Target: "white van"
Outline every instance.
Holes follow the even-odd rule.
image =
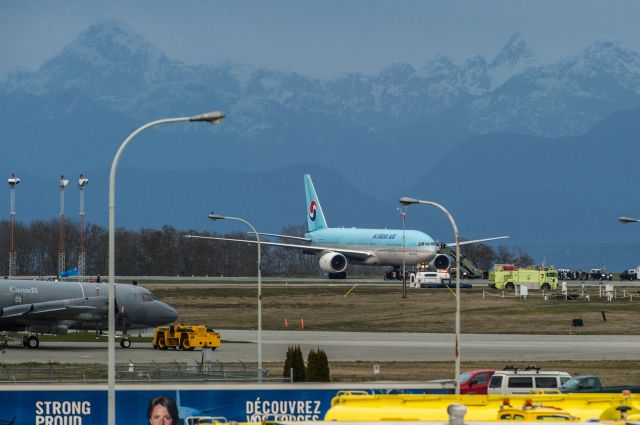
[[[510,368],[495,372],[491,378],[488,387],[487,394],[527,394],[539,392],[558,392],[562,384],[572,378],[569,373],[558,371],[542,371],[538,368],[529,367],[525,369]]]
[[[422,272],[412,273],[410,276],[409,286],[413,288],[420,288],[422,284],[439,284],[443,283],[443,280],[450,279],[450,275],[448,271],[436,271],[432,272]]]

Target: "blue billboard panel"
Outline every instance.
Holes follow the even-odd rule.
[[[116,400],[117,406],[117,423],[141,423],[148,422],[147,411],[149,401],[158,396],[163,395],[169,397],[176,402],[181,422],[189,418],[212,417],[223,417],[230,421],[249,422],[258,422],[269,419],[290,420],[322,420],[331,403],[331,399],[338,393],[334,390],[205,390],[148,391],[133,390],[129,391],[118,391]]]
[[[4,388],[0,393],[0,425],[6,425],[10,424],[19,425],[101,425],[106,423],[107,413],[107,392],[103,390],[70,391],[40,390],[36,391],[30,390],[12,390]]]
[[[176,424],[193,425],[201,418],[224,418],[229,421],[248,422],[260,422],[266,420],[313,421],[322,420],[330,407],[332,398],[340,391],[365,391],[369,393],[429,393],[442,391],[422,387],[406,385],[399,386],[338,384],[230,385],[121,385],[116,392],[116,424],[140,424],[149,423],[150,402],[160,396],[165,396],[164,403],[173,405],[179,419]],[[107,386],[87,385],[78,390],[68,390],[59,386],[44,390],[43,386],[16,385],[0,388],[0,425],[107,425]]]

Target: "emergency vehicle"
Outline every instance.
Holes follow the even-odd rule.
[[[525,286],[530,289],[553,290],[557,289],[558,283],[558,270],[552,267],[548,268],[538,267],[520,267],[508,264],[495,264],[493,269],[489,274],[489,286],[498,289],[514,290],[517,285]]]

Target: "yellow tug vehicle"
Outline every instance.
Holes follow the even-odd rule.
[[[561,422],[565,421],[576,422],[610,422],[621,423],[640,420],[640,399],[627,391],[618,394],[590,393],[566,394],[557,393],[512,395],[507,396],[501,395],[415,395],[411,394],[391,395],[371,395],[365,392],[352,391],[338,393],[323,421],[356,422],[407,422],[436,422],[447,423],[449,419],[448,407],[455,404],[466,406],[463,422],[523,421],[527,422],[544,421]]]
[[[198,347],[215,349],[221,346],[221,339],[220,334],[211,329],[203,325],[190,325],[181,324],[177,325],[163,326],[154,328],[153,349],[167,350],[169,348],[191,351]]]

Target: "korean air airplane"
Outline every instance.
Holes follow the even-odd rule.
[[[451,263],[451,257],[439,251],[443,245],[426,234],[416,230],[404,230],[404,247],[403,246],[403,229],[381,229],[335,228],[329,227],[326,220],[310,175],[306,174],[304,178],[306,196],[308,232],[303,237],[299,237],[268,233],[259,233],[260,235],[277,237],[299,242],[293,243],[261,242],[261,245],[276,246],[284,248],[301,250],[307,254],[313,254],[318,257],[320,268],[332,277],[344,276],[348,264],[387,266],[401,266],[404,260],[406,265],[416,265],[422,263],[429,263],[431,268],[447,270]],[[242,242],[255,244],[257,241],[188,235],[186,237]],[[506,238],[507,236],[460,242],[466,244]],[[455,244],[443,244],[446,246]]]

